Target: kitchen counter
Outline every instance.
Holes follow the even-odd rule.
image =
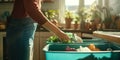
[[[85,33],[92,34],[94,32],[91,30],[85,30],[81,29],[83,30],[77,29],[61,29],[62,31],[67,32],[80,33]],[[36,32],[49,32],[49,31],[43,28],[37,28]],[[0,32],[5,32],[7,30],[5,29],[0,29]]]
[[[112,32],[108,31],[110,32],[104,31],[94,31],[93,34],[94,36],[105,39],[106,40],[120,44],[120,32],[114,32],[116,31]]]
[[[78,29],[61,29],[62,31],[67,32],[80,33],[87,33],[92,34],[94,32],[92,30],[88,30]],[[49,32],[49,31],[43,28],[39,28],[41,29],[37,29],[37,31],[48,32]]]
[[[62,31],[67,32],[76,33],[80,35],[78,36],[81,36],[83,38],[92,38],[93,37],[92,33],[93,35],[93,31],[91,30],[85,30],[81,29],[83,30],[77,29],[61,29]],[[47,32],[45,33],[50,32],[44,28],[37,28],[36,32]],[[5,32],[6,30],[5,29],[1,30],[0,28],[0,32]],[[86,35],[87,33],[87,37]]]

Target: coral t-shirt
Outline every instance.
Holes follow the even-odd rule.
[[[15,18],[24,18],[29,16],[30,17],[41,25],[43,24],[48,20],[46,18],[41,11],[41,4],[42,0],[15,0],[13,10],[11,14],[12,17]]]

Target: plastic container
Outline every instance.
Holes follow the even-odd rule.
[[[74,38],[70,39],[74,42],[70,43],[64,43],[67,44],[74,44],[87,43],[93,43],[106,42],[107,43],[109,41],[102,39],[98,38],[88,39],[82,39],[82,42],[76,42],[78,41]],[[47,40],[46,39],[46,43],[49,44],[65,44],[61,42],[51,42]]]
[[[89,45],[89,43],[83,43],[79,44],[49,44],[45,46],[43,50],[44,50],[45,54],[46,60],[119,60],[120,58],[120,46],[114,45],[116,44],[108,43],[94,43],[96,47],[97,47],[102,51],[89,51],[91,52],[86,51],[82,52],[84,51],[76,52],[78,51],[67,51],[65,50],[67,45],[68,46],[69,46],[76,49],[80,47],[78,46],[82,46],[85,47]]]
[[[94,42],[92,43],[103,42],[108,42],[108,41],[100,38],[96,38],[88,39],[83,39],[75,34],[71,33],[66,33],[71,39],[71,41],[70,42],[66,42],[67,44],[71,44],[76,43],[74,44],[79,43],[87,43],[92,42],[90,43]],[[64,42],[60,40],[57,36],[49,36],[51,37],[47,38],[46,43],[49,44],[55,44],[53,43],[58,44],[59,43],[60,44],[64,44]]]
[[[87,39],[78,38],[80,37],[75,35],[75,34],[70,33],[68,34],[71,39],[71,42],[66,42],[69,43],[84,43],[88,42],[86,43],[91,42],[95,43],[100,42],[107,42],[109,41],[99,38]],[[58,43],[56,44],[61,43],[62,45],[63,41],[62,43],[58,38],[55,37],[57,36],[50,36],[46,41],[47,44]]]
[[[82,39],[84,43],[85,42],[107,42],[109,41],[99,38],[94,38],[92,39]]]
[[[59,39],[56,35],[51,36],[48,38],[47,38],[46,42],[47,44],[58,43],[56,44],[61,43],[75,43],[76,41],[76,40],[73,33],[65,33],[69,36],[70,40],[71,41],[64,41],[63,39],[63,41]]]

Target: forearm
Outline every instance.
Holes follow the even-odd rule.
[[[55,33],[57,35],[61,33],[63,33],[63,31],[62,31],[56,26],[49,21],[47,21],[44,25],[43,23],[43,27],[44,27],[51,32]]]

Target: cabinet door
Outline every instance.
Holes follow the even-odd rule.
[[[48,32],[40,32],[40,60],[46,60],[45,57],[45,52],[44,54],[43,49],[46,44],[46,39],[52,35],[52,33]]]
[[[33,60],[45,60],[45,55],[43,51],[43,49],[46,44],[46,39],[52,35],[52,33],[48,32],[37,32],[35,33],[34,44],[34,55]]]
[[[33,56],[33,60],[40,60],[40,46],[39,48],[40,42],[40,33],[39,32],[35,32],[34,43],[34,51]],[[32,58],[31,57],[31,59],[32,59]]]
[[[3,36],[4,38],[6,36],[6,32],[0,32],[0,60],[3,60]]]

